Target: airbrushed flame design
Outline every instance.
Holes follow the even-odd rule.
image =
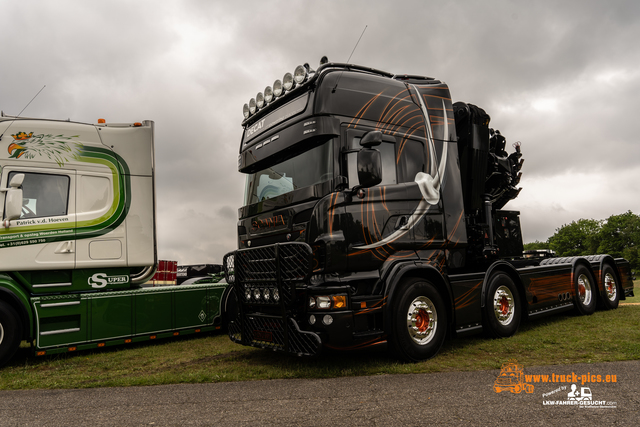
[[[431,207],[437,205],[440,200],[440,192],[443,182],[444,175],[446,171],[447,157],[447,150],[448,144],[444,140],[440,163],[436,169],[435,162],[430,162],[429,173],[419,172],[416,174],[415,181],[417,183],[423,198],[410,216],[405,226],[390,235],[379,241],[368,245],[355,247],[355,249],[373,249],[381,247],[391,243],[403,236],[419,223]],[[419,94],[420,106],[421,111],[424,117],[430,157],[432,159],[437,159],[434,140],[428,110],[420,93],[415,86],[411,85],[415,92]],[[442,104],[444,116],[444,136],[449,135],[447,110],[443,99]]]

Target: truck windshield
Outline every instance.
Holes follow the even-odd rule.
[[[333,160],[332,139],[320,145],[273,166],[247,176],[245,192],[245,205],[249,205],[285,194],[296,189],[302,188],[330,180],[333,176]]]

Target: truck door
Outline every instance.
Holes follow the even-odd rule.
[[[76,268],[93,268],[126,266],[127,258],[126,226],[124,221],[116,225],[103,225],[105,220],[113,216],[115,196],[119,186],[119,180],[123,179],[121,174],[114,174],[109,171],[99,172],[95,170],[87,171],[78,170],[76,200],[78,232],[76,263]]]
[[[75,204],[75,192],[76,178],[74,170],[62,170],[58,169],[6,167],[2,169],[1,185],[4,189],[15,175],[23,173],[25,177],[22,184],[23,200],[22,213],[19,219],[10,221],[9,226],[0,228],[0,269],[4,271],[35,270],[52,270],[71,269],[75,267],[75,229],[76,225]],[[5,205],[3,200],[3,221],[5,218]]]
[[[441,211],[438,206],[422,209],[424,204],[422,194],[415,180],[418,173],[426,170],[427,158],[424,141],[401,134],[383,135],[383,141],[379,146],[373,147],[380,151],[382,159],[382,182],[377,186],[367,189],[365,197],[361,199],[354,197],[350,215],[354,220],[353,225],[355,238],[350,246],[349,269],[370,269],[364,266],[372,262],[381,262],[391,257],[413,257],[417,248],[416,239],[420,240],[421,244],[427,244],[435,238],[442,239]],[[359,141],[366,132],[374,129],[364,129],[360,126],[356,129],[348,129],[346,133],[348,148],[347,165],[350,188],[358,184],[356,166],[357,152],[351,152],[360,148]],[[358,267],[359,262],[365,263]]]

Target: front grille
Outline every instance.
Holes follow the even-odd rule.
[[[285,243],[262,247],[239,250],[226,255],[224,260],[225,272],[228,283],[234,285],[238,300],[246,304],[261,306],[277,306],[292,307],[296,294],[296,286],[305,283],[310,273],[311,259],[311,248],[303,243]]]
[[[306,284],[311,272],[312,250],[306,243],[291,242],[254,248],[242,249],[226,255],[223,262],[227,281],[232,286],[239,304],[237,317],[229,322],[228,329],[231,340],[242,344],[288,352],[301,355],[316,355],[320,348],[320,338],[314,333],[301,331],[292,314],[296,310],[297,290]]]

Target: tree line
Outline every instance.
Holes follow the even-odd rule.
[[[555,251],[558,256],[570,256],[600,254],[608,254],[614,257],[622,257],[628,260],[633,270],[640,270],[640,258],[639,254],[640,240],[640,216],[629,211],[622,214],[610,216],[607,220],[581,219],[564,225],[557,229],[555,233],[544,242],[535,241],[524,245],[524,250],[539,249],[550,249]]]

